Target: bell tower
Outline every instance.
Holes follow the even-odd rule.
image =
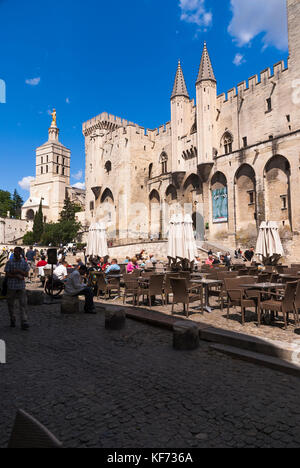
[[[48,222],[57,222],[64,205],[67,189],[70,185],[70,163],[71,153],[69,149],[62,145],[59,141],[59,131],[56,120],[56,111],[54,110],[52,114],[52,122],[48,132],[48,141],[36,149],[36,175],[30,186],[30,196],[22,208],[22,218],[26,219],[26,213],[30,210],[36,213],[39,207],[40,201],[42,200],[44,219]]]

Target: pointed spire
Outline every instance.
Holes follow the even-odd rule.
[[[179,60],[176,74],[174,86],[173,91],[171,98],[172,99],[175,97],[179,96],[183,96],[188,98],[189,100],[189,95],[187,89],[183,73],[180,60]]]
[[[209,80],[216,82],[216,80],[213,69],[208,51],[206,42],[205,42],[201,61],[197,80],[196,84],[200,82],[200,81]]]

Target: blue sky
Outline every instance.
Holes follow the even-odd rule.
[[[178,60],[180,58],[191,98],[195,96],[195,86],[204,40],[206,40],[218,82],[218,93],[225,92],[241,81],[288,56],[285,10],[285,0],[166,0],[136,0],[107,2],[100,0],[53,0],[49,2],[34,0],[0,0],[0,78],[6,82],[6,103],[0,103],[0,151],[1,171],[0,188],[11,191],[16,187],[25,199],[29,194],[17,184],[24,178],[35,175],[35,148],[46,142],[51,118],[48,111],[56,108],[61,142],[72,151],[71,167],[72,183],[84,182],[84,153],[84,141],[81,130],[83,122],[104,111],[128,119],[148,128],[154,128],[170,120],[170,98]]]

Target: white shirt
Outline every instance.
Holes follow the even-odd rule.
[[[67,269],[64,265],[60,265],[54,270],[54,274],[59,280],[63,280],[67,275]]]

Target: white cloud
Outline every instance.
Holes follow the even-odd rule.
[[[25,82],[26,84],[31,86],[35,86],[39,85],[39,84],[41,80],[41,78],[40,77],[36,77],[38,78],[26,79]]]
[[[23,177],[23,179],[22,180],[18,182],[19,186],[24,190],[29,191],[30,189],[30,184],[35,178],[31,176],[26,176],[28,177]]]
[[[79,181],[82,177],[83,175],[83,171],[81,170],[80,169],[77,173],[72,175],[72,176],[74,179]]]
[[[69,104],[70,104],[70,99],[68,98],[66,98],[66,103]]]
[[[74,185],[72,186],[75,188],[76,188],[80,189],[85,190],[85,183],[81,183],[79,182]]]
[[[230,34],[240,47],[250,44],[253,39],[258,35],[263,34],[262,40],[264,47],[273,46],[280,50],[286,50],[288,46],[287,19],[286,12],[286,0],[253,0],[249,1],[241,0],[231,0],[231,8],[233,13],[233,17],[228,29]]]
[[[237,66],[239,66],[243,64],[245,62],[244,55],[237,53],[233,61],[233,64]]]
[[[212,24],[212,13],[206,9],[205,0],[179,0],[179,5],[181,9],[181,20],[189,23],[196,24],[200,28],[206,28]]]

